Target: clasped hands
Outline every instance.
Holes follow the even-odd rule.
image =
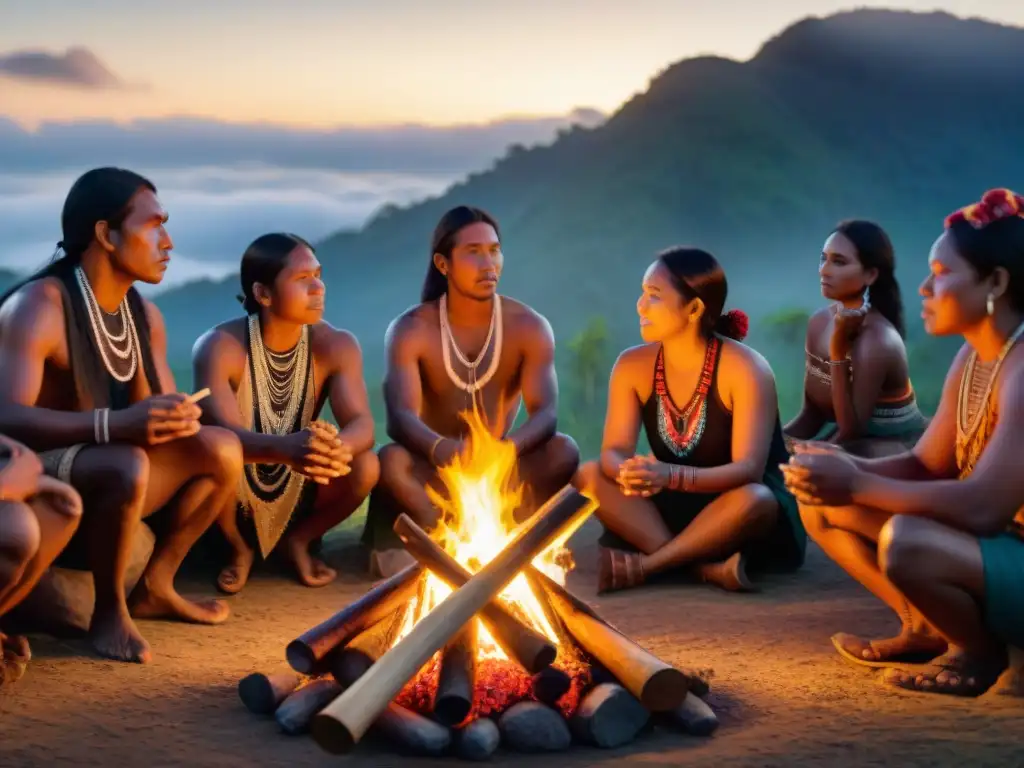
[[[815,441],[793,442],[791,459],[788,463],[780,465],[787,488],[800,503],[809,506],[844,506],[854,503],[853,497],[863,473],[852,458],[835,444]]]
[[[616,481],[625,496],[639,496],[645,498],[655,495],[669,486],[671,478],[671,465],[660,462],[653,455],[636,455],[627,459],[620,464]]]
[[[313,422],[305,429],[287,437],[293,442],[291,454],[292,458],[291,464],[294,469],[318,484],[327,485],[333,480],[350,473],[353,456],[352,449],[340,437],[337,427],[327,422],[318,420]]]

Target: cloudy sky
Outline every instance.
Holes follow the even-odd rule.
[[[305,126],[415,122],[438,124],[485,121],[509,114],[553,115],[581,106],[612,110],[645,85],[650,76],[672,61],[706,51],[747,59],[766,38],[800,17],[855,6],[889,5],[918,10],[941,8],[960,15],[977,15],[1012,23],[1024,23],[1024,5],[1016,0],[896,0],[892,2],[813,0],[561,0],[295,0],[91,0],[0,0],[0,69],[9,74],[2,86],[4,112],[30,124],[46,118],[116,117],[120,119],[185,113],[235,121],[273,121]],[[50,82],[69,81],[81,86],[76,91],[37,87],[48,74]]]
[[[0,265],[29,270],[50,255],[59,236],[59,211],[70,182],[88,167],[119,163],[151,175],[171,213],[178,254],[167,282],[232,270],[247,242],[268,229],[290,229],[315,240],[343,227],[358,226],[385,202],[410,202],[439,192],[466,173],[487,167],[509,144],[547,142],[568,122],[593,123],[641,90],[663,67],[702,52],[748,59],[764,41],[803,16],[828,14],[853,6],[888,6],[887,2],[814,0],[435,0],[91,0],[0,0]],[[900,0],[899,8],[943,11],[1024,26],[1024,3],[1008,0]]]

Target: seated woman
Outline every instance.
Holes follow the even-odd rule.
[[[602,540],[599,592],[637,586],[656,574],[679,570],[730,590],[750,589],[746,568],[748,555],[753,568],[774,565],[795,568],[802,564],[806,540],[793,497],[785,489],[779,465],[788,459],[782,436],[773,373],[762,356],[738,342],[746,333],[746,317],[738,312],[722,313],[728,291],[725,274],[713,256],[699,249],[677,248],[663,252],[646,272],[638,305],[641,333],[646,344],[623,351],[612,370],[601,458],[580,468],[575,484],[596,497],[600,505],[596,514],[607,530]],[[654,456],[635,455],[641,424]]]
[[[903,625],[898,637],[869,641],[842,633],[832,638],[838,650],[846,659],[873,666],[888,666],[884,679],[890,684],[929,692],[973,696],[988,690],[1008,664],[1006,645],[1024,646],[1024,476],[1019,469],[1024,442],[1024,351],[1018,343],[1024,329],[1024,198],[1005,190],[992,190],[979,203],[952,214],[929,256],[930,273],[921,288],[925,328],[932,335],[961,335],[966,342],[949,371],[936,415],[916,447],[900,455],[872,460],[851,457],[832,446],[802,445],[785,470],[787,485],[797,497],[808,532],[829,556],[897,613]],[[932,660],[917,674],[904,670],[902,662]]]
[[[230,562],[220,574],[216,586],[225,593],[238,593],[247,582],[257,545],[264,558],[281,544],[301,583],[310,587],[322,587],[336,578],[337,573],[309,551],[325,533],[355,512],[377,482],[380,466],[373,450],[374,426],[363,376],[362,355],[356,337],[323,321],[325,288],[312,246],[294,234],[270,233],[257,238],[243,254],[240,270],[245,316],[219,324],[196,342],[193,358],[195,386],[212,391],[202,415],[206,422],[232,431],[240,440],[246,466],[237,490],[218,520],[232,551]],[[317,419],[321,409],[328,403],[340,428]],[[239,512],[246,518],[239,530]]]
[[[864,455],[883,455],[898,452],[914,444],[928,424],[917,405],[910,379],[905,345],[902,300],[895,276],[893,246],[883,229],[869,221],[853,220],[840,223],[824,244],[819,270],[822,296],[835,302],[811,316],[806,337],[804,404],[798,416],[783,428],[788,441],[816,439],[841,444],[848,452]]]
[[[78,526],[82,512],[82,502],[77,492],[67,484],[43,474],[43,466],[39,456],[23,445],[0,434],[0,523],[0,627],[4,616],[26,597],[55,558],[67,545]],[[20,678],[30,657],[28,643],[24,637],[10,637],[0,631],[0,687]]]

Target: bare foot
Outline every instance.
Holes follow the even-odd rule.
[[[288,556],[295,567],[299,581],[307,587],[321,587],[333,581],[337,576],[337,571],[329,567],[321,560],[312,556],[309,551],[309,543],[290,539],[286,543]]]
[[[221,570],[217,580],[217,588],[227,594],[236,594],[244,587],[247,582],[255,556],[254,550],[247,548],[236,551],[230,564]]]
[[[991,654],[969,655],[961,649],[953,649],[948,653],[937,658],[917,672],[892,667],[885,669],[881,681],[888,686],[924,693],[936,693],[958,696],[975,697],[984,693],[995,683],[1007,666],[1006,652],[1001,650]]]
[[[702,581],[716,585],[728,591],[745,592],[754,591],[754,587],[747,576],[745,568],[745,559],[742,553],[738,552],[722,562],[705,564],[698,567],[697,572]]]
[[[92,646],[102,657],[122,661],[138,663],[147,663],[151,661],[152,655],[149,644],[142,636],[126,609],[120,608],[105,615],[95,614],[91,623],[89,633]]]
[[[936,635],[904,627],[900,634],[894,637],[876,640],[865,640],[857,636],[845,633],[838,633],[831,638],[834,645],[842,657],[856,664],[873,667],[891,666],[898,663],[915,664],[928,662],[946,651],[948,647],[947,641]]]
[[[26,638],[21,636],[7,636],[0,632],[0,686],[17,682],[24,674],[31,656],[31,652]]]
[[[171,587],[159,590],[153,589],[145,575],[135,587],[128,601],[131,614],[134,618],[151,619],[168,619],[200,624],[215,625],[223,623],[230,616],[230,608],[224,601],[213,599],[198,601],[186,600]]]

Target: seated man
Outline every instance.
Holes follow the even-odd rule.
[[[1024,478],[1019,467],[1024,427],[1024,257],[1024,198],[1006,190],[992,190],[978,203],[952,214],[931,250],[928,275],[921,288],[925,329],[931,335],[961,335],[966,342],[950,368],[935,416],[915,448],[899,455],[871,460],[850,456],[829,444],[796,444],[796,454],[785,469],[787,484],[797,498],[809,534],[831,558],[896,613],[903,627],[895,637],[874,640],[840,632],[831,639],[841,656],[857,664],[887,668],[882,679],[890,685],[930,693],[976,696],[991,688],[1009,664],[1008,647],[1024,647]],[[928,662],[911,671],[906,664]]]
[[[570,438],[556,432],[557,394],[553,334],[546,319],[522,303],[499,296],[496,289],[504,265],[497,224],[486,212],[462,205],[445,213],[436,227],[431,247],[431,259],[419,304],[399,316],[389,327],[386,340],[387,360],[384,388],[388,433],[394,442],[380,449],[381,483],[372,496],[363,542],[371,548],[371,567],[387,575],[407,561],[390,529],[399,510],[406,512],[427,531],[437,523],[439,514],[427,495],[427,483],[443,494],[436,484],[436,468],[447,464],[463,447],[466,425],[460,415],[476,406],[493,433],[514,443],[519,457],[518,472],[529,498],[516,516],[523,520],[537,506],[571,481],[579,462],[578,448]],[[522,399],[529,417],[515,431],[510,431]]]
[[[161,313],[132,286],[137,281],[158,285],[166,270],[172,243],[165,227],[167,217],[150,182],[132,172],[111,167],[88,171],[72,186],[63,209],[63,255],[0,299],[0,430],[40,452],[46,474],[70,483],[83,497],[82,527],[69,546],[68,557],[92,570],[97,595],[89,632],[94,649],[107,658],[140,662],[150,660],[151,651],[132,618],[169,618],[212,625],[225,621],[230,611],[221,601],[192,602],[174,591],[174,576],[192,545],[212,523],[237,485],[243,467],[239,440],[228,430],[199,426],[200,407],[178,392],[166,358],[166,331]],[[125,594],[125,577],[132,541],[142,518],[162,509],[155,523],[157,539],[151,559],[128,599]]]
[[[195,388],[209,387],[212,394],[205,405],[204,420],[232,430],[241,441],[247,466],[237,494],[220,516],[221,527],[234,552],[231,564],[220,573],[218,588],[234,594],[245,586],[255,553],[237,527],[239,507],[251,517],[262,555],[266,558],[291,523],[284,547],[303,585],[323,586],[336,578],[336,572],[310,555],[310,544],[354,512],[376,484],[380,466],[373,450],[374,426],[362,373],[361,351],[354,335],[323,322],[324,286],[312,246],[294,235],[274,233],[261,236],[250,245],[241,259],[242,301],[248,316],[220,324],[197,341],[194,353]],[[341,432],[316,418],[328,398]]]
[[[76,491],[66,484],[42,474],[42,465],[37,455],[19,443],[0,434],[0,447],[5,455],[0,458],[0,628],[3,623],[3,617],[26,597],[55,558],[65,547],[76,530],[81,516],[81,501]],[[30,656],[27,640],[22,637],[9,637],[0,632],[0,686],[19,679]]]

